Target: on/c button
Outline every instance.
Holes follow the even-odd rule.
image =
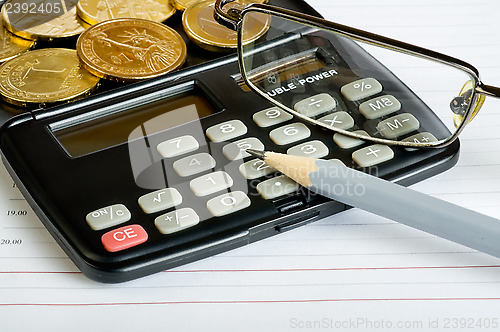
[[[106,250],[113,252],[121,251],[126,249],[140,244],[144,242],[148,239],[148,235],[141,225],[129,225],[107,232],[100,238]]]

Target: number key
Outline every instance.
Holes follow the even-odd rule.
[[[277,107],[272,107],[274,108],[269,108],[258,112],[253,115],[253,119],[256,124],[260,127],[269,127],[280,123],[285,122],[293,118],[294,117],[290,114]]]
[[[259,159],[253,159],[239,166],[239,171],[246,179],[250,180],[255,179],[275,172],[277,170],[268,165],[263,161]]]
[[[225,172],[221,171],[217,171],[197,178],[190,182],[190,187],[196,196],[205,196],[228,188],[233,185],[233,181],[231,177]]]
[[[218,143],[216,142],[221,142],[235,138],[243,135],[247,133],[247,127],[239,120],[233,120],[218,124],[207,129],[206,132],[207,137],[213,142]]]
[[[199,144],[194,137],[189,135],[186,135],[172,139],[171,139],[161,143],[157,146],[157,150],[161,156],[165,158],[169,158],[181,155],[190,152],[197,150],[199,148]]]
[[[290,148],[287,150],[287,154],[298,156],[308,157],[313,158],[321,158],[327,156],[329,152],[328,147],[322,142],[318,140],[307,142]]]
[[[264,144],[258,139],[254,137],[249,138],[245,138],[235,142],[229,144],[223,147],[223,154],[230,160],[237,160],[245,158],[251,155],[245,151],[248,149],[264,150]]]
[[[310,137],[311,133],[310,129],[302,123],[295,123],[277,128],[271,131],[269,135],[271,139],[278,145],[284,145],[292,143]]]

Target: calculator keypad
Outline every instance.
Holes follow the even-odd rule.
[[[224,146],[222,151],[225,156],[230,160],[236,160],[245,158],[250,156],[250,154],[246,152],[247,149],[264,150],[264,144],[258,139],[254,137],[248,137],[250,138],[245,138],[232,143],[230,143]]]
[[[336,128],[346,130],[351,128],[355,125],[354,120],[348,113],[344,111],[339,111],[341,112],[336,112],[323,117],[317,120],[320,122],[327,124],[329,128]]]
[[[129,221],[131,217],[130,211],[122,204],[116,204],[110,206],[104,207],[87,214],[86,220],[90,227],[94,230],[99,230],[115,226],[125,222]]]
[[[196,196],[206,196],[228,188],[233,185],[233,179],[226,172],[220,171],[215,172],[211,173],[202,176],[195,179],[190,182],[190,187]]]
[[[306,142],[293,147],[287,150],[287,154],[298,156],[313,158],[321,158],[326,156],[329,154],[329,150],[327,146],[322,142],[318,140]]]
[[[214,158],[210,154],[206,153],[199,153],[178,160],[173,163],[173,168],[178,175],[182,177],[186,177],[206,171],[211,169],[216,166],[216,162]]]
[[[352,154],[352,158],[359,166],[364,167],[368,167],[376,165],[389,160],[394,157],[394,153],[392,149],[388,146],[379,144],[375,144],[361,149],[356,151]]]
[[[142,196],[138,199],[138,203],[145,213],[149,214],[157,212],[171,208],[182,203],[182,197],[178,190],[174,188],[165,188],[167,189],[158,190],[148,194]]]
[[[242,121],[238,120],[233,120],[225,122],[213,126],[207,129],[206,132],[207,137],[213,142],[221,142],[233,139],[246,134],[248,129],[243,123]]]
[[[258,126],[263,128],[273,126],[292,119],[293,117],[292,115],[277,107],[273,107],[258,112],[253,115],[253,120]]]
[[[343,86],[340,91],[345,98],[350,101],[355,101],[369,97],[379,93],[382,91],[382,86],[376,79],[372,78],[364,78],[350,83]]]
[[[264,181],[259,183],[256,188],[259,193],[263,198],[268,200],[283,196],[294,192],[299,189],[299,185],[291,179],[283,175],[282,175]]]
[[[343,135],[339,133],[335,133],[333,137],[334,142],[341,148],[344,149],[350,149],[361,145],[365,143],[365,141],[360,139],[355,138]],[[357,130],[353,132],[361,135],[368,136],[368,132],[361,130]]]
[[[298,122],[300,123],[294,123],[277,128],[271,131],[269,135],[271,139],[275,144],[280,145],[285,145],[289,144],[308,138],[311,134],[310,130],[305,124]]]
[[[259,159],[254,159],[244,163],[244,164],[240,165],[239,170],[240,172],[246,179],[251,180],[256,179],[260,177],[268,175],[276,171],[277,170],[268,165],[263,161]]]
[[[390,95],[386,95],[377,97],[364,102],[359,106],[359,110],[362,115],[368,119],[374,119],[382,117],[400,110],[401,108],[401,104],[394,96]]]
[[[157,146],[157,150],[163,158],[170,158],[174,157],[197,150],[199,147],[199,143],[193,136],[187,135],[185,136],[177,137],[166,141],[161,143]]]
[[[308,98],[300,101],[294,105],[294,110],[303,115],[309,117],[315,117],[324,113],[329,112],[335,110],[337,105],[336,101],[333,97],[326,93],[322,93]]]
[[[182,209],[175,210],[162,215],[156,218],[154,222],[158,230],[163,234],[171,234],[193,226],[199,223],[200,218],[196,212],[191,208],[180,208]]]
[[[236,191],[224,194],[211,199],[207,203],[207,208],[213,216],[217,217],[227,215],[246,208],[251,204],[249,197],[241,191]]]

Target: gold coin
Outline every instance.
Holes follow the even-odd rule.
[[[27,52],[7,62],[0,66],[0,93],[5,100],[11,103],[22,106],[39,105],[70,100],[86,94],[96,87],[99,79],[92,75],[81,66],[75,50],[56,48],[51,49],[44,49]]]
[[[120,81],[132,81],[155,77],[169,72],[182,66],[187,57],[186,45],[181,36],[173,29],[163,24],[147,20],[137,19],[116,19],[106,21],[95,25],[85,31],[79,38],[77,42],[77,53],[85,68],[95,75],[104,78]]]
[[[162,22],[166,20],[174,14],[176,10],[169,0],[80,0],[77,5],[77,13],[83,20],[92,25],[106,20],[120,18],[137,18],[150,20],[158,22]]]
[[[34,46],[35,42],[30,40],[26,40],[15,36],[12,34],[2,26],[0,29],[0,62],[4,62],[11,59],[24,52],[29,50]]]
[[[188,37],[196,44],[202,48],[216,52],[225,52],[233,50],[237,47],[237,32],[226,27],[218,23],[214,18],[214,0],[205,0],[192,5],[185,10],[182,17],[182,21],[184,29]],[[249,23],[252,27],[249,33],[257,39],[265,33],[269,27],[269,18],[264,16],[265,19]],[[241,9],[243,5],[237,2],[233,2],[226,5],[225,8],[237,7]]]
[[[77,19],[76,10],[75,5],[68,11],[64,0],[60,2],[49,2],[45,0],[31,0],[28,2],[25,0],[8,0],[2,7],[1,11],[2,19],[6,28],[14,34],[20,37],[31,40],[46,40],[50,41],[54,39],[69,38],[77,35],[84,31],[85,29],[81,21]],[[76,2],[76,0],[71,1]]]
[[[172,3],[177,10],[183,11],[193,4],[204,0],[171,0]],[[266,0],[238,0],[236,1],[244,4],[259,3],[265,3],[268,1]]]

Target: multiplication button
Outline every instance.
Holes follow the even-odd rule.
[[[345,130],[352,128],[355,124],[354,120],[347,112],[343,111],[339,111],[328,115],[317,120],[325,124],[330,128],[336,128],[340,129]]]
[[[190,208],[184,208],[167,213],[156,218],[154,223],[158,230],[163,234],[171,234],[179,231],[193,226],[199,223],[200,219],[196,212]]]
[[[235,191],[225,194],[224,194],[209,200],[207,203],[207,208],[214,217],[222,216],[236,212],[250,206],[251,202],[248,196],[244,192],[240,191]]]
[[[129,221],[131,218],[131,214],[129,210],[122,204],[114,204],[116,205],[107,206],[89,213],[86,217],[86,221],[93,230],[100,230],[120,224]]]
[[[174,188],[167,188],[165,189],[159,190],[142,196],[138,199],[138,203],[145,213],[149,214],[168,209],[173,207],[182,203],[182,197],[178,190]]]
[[[363,78],[365,79],[358,80],[345,85],[341,88],[341,92],[344,97],[350,101],[355,101],[366,98],[381,92],[382,90],[382,86],[376,79],[372,78]]]
[[[194,137],[189,135],[185,135],[180,137],[174,138],[161,143],[157,146],[157,150],[162,157],[166,158],[170,158],[174,157],[190,152],[197,150],[199,148],[199,144]]]

